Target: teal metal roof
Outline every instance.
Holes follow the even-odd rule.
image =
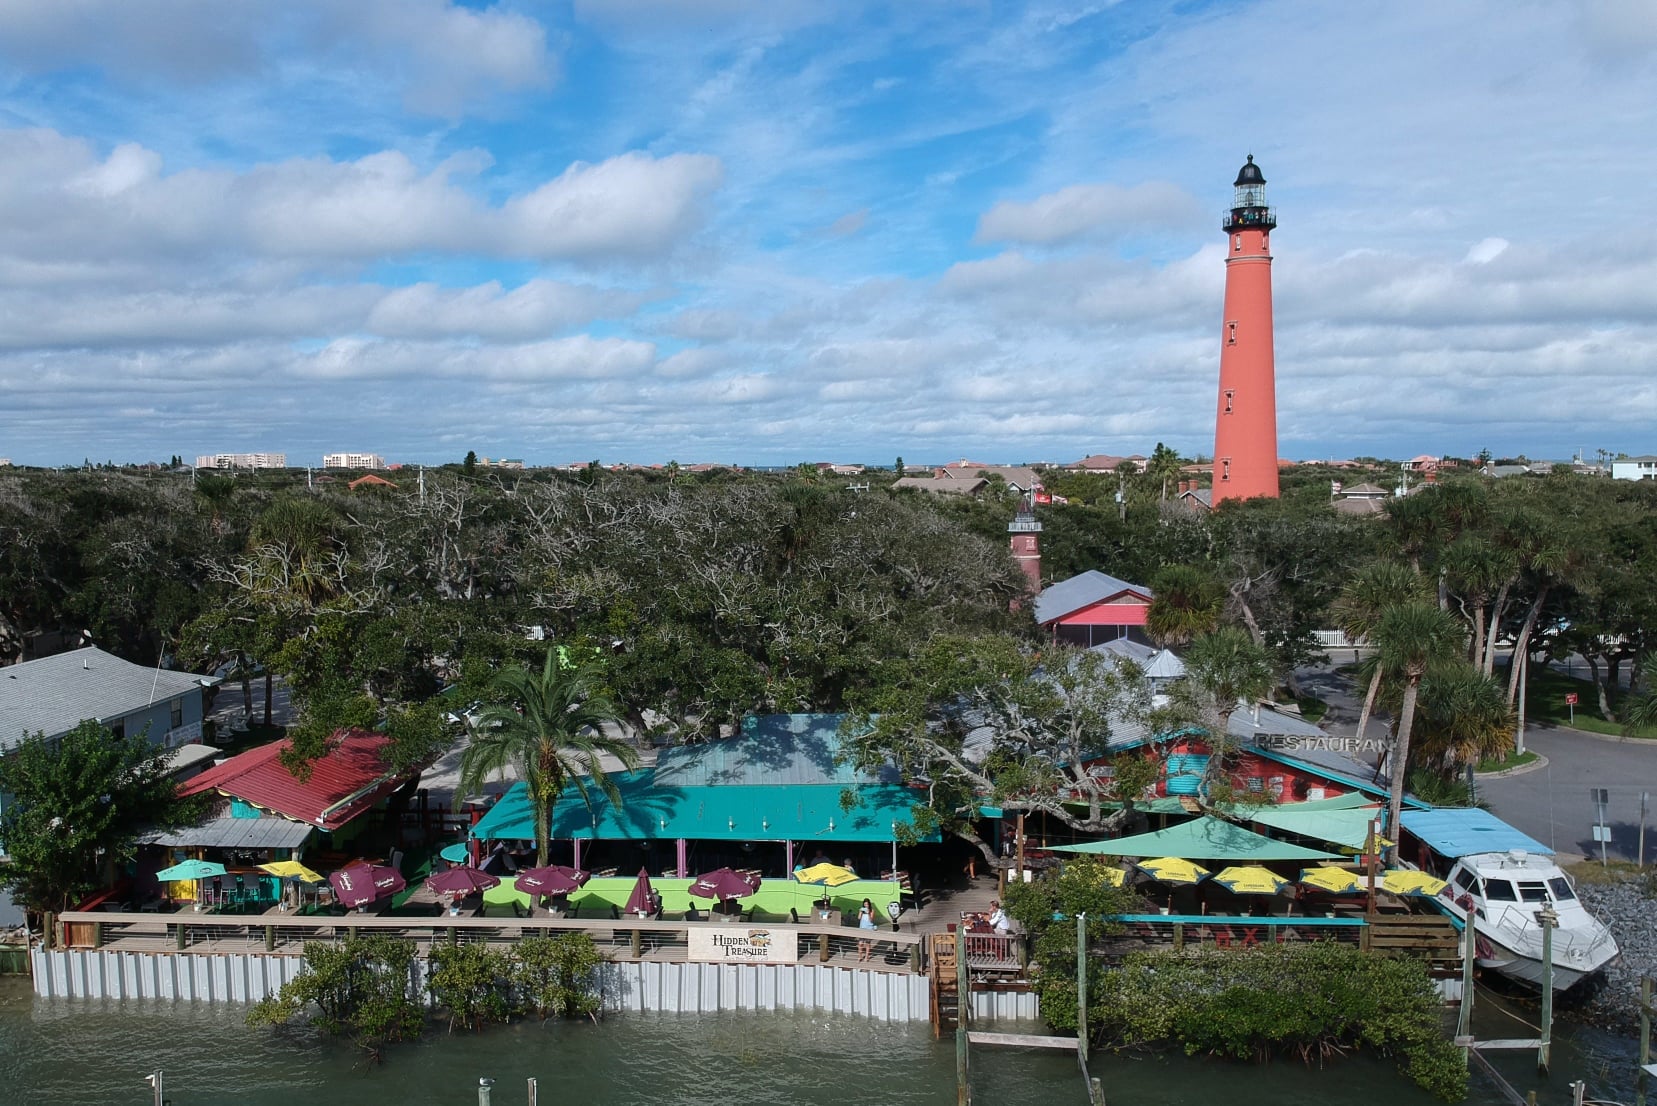
[[[836,761],[842,745],[838,730],[844,720],[844,714],[782,714],[744,717],[738,737],[663,750],[655,768],[658,785],[677,787],[739,785],[846,785],[901,782],[894,767],[872,774]]]
[[[1197,860],[1257,861],[1331,859],[1337,855],[1274,840],[1232,823],[1206,816],[1179,825],[1148,833],[1106,841],[1056,847],[1053,851],[1139,857],[1173,857]]]
[[[688,839],[745,841],[774,840],[857,842],[891,842],[898,827],[909,825],[917,794],[896,784],[869,784],[664,786],[649,768],[634,772],[612,775],[623,801],[618,808],[589,784],[593,805],[590,810],[573,786],[567,787],[554,807],[550,836],[555,839],[658,840]],[[518,782],[472,828],[471,837],[482,839],[533,839],[535,820],[525,784]],[[858,801],[851,810],[843,809],[840,798],[848,789]],[[940,840],[936,831],[921,840]]]
[[[1367,842],[1370,822],[1377,817],[1384,821],[1384,812],[1377,806],[1299,810],[1296,805],[1263,808],[1248,814],[1252,821],[1282,831],[1334,844],[1347,849],[1362,850]]]

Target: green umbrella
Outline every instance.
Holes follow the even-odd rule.
[[[156,873],[156,880],[169,882],[204,879],[227,874],[223,864],[195,859],[190,859]]]

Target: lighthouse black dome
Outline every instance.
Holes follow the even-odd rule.
[[[1234,187],[1240,187],[1264,185],[1266,181],[1260,168],[1254,162],[1250,153],[1245,164],[1240,170],[1234,183]]]

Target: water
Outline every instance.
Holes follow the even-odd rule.
[[[473,1033],[433,1034],[419,1044],[392,1048],[384,1065],[367,1068],[356,1050],[302,1031],[276,1032],[243,1026],[240,1007],[133,1001],[36,1001],[23,980],[0,979],[0,1104],[25,1106],[149,1106],[148,1072],[165,1069],[168,1100],[178,1106],[236,1103],[240,1106],[475,1104],[478,1077],[494,1077],[493,1106],[525,1104],[527,1076],[538,1077],[542,1103],[580,1102],[583,1106],[725,1102],[754,1106],[832,1106],[954,1103],[954,1042],[934,1040],[929,1028],[803,1013],[621,1016],[602,1023],[525,1023]],[[1433,1101],[1384,1061],[1348,1057],[1320,1071],[1281,1061],[1264,1067],[1164,1056],[1096,1057],[1092,1071],[1103,1080],[1111,1106],[1358,1106],[1374,1102],[1421,1106]],[[1565,1030],[1555,1048],[1555,1075],[1544,1084],[1534,1077],[1530,1059],[1508,1056],[1500,1065],[1522,1092],[1536,1086],[1544,1104],[1569,1102],[1568,1080],[1588,1077],[1590,1097],[1632,1102],[1633,1043],[1589,1030]],[[973,1090],[978,1106],[1081,1106],[1087,1101],[1073,1056],[1061,1053],[974,1049]],[[1511,1022],[1480,1027],[1483,1036],[1513,1036],[1523,1031]],[[1469,1102],[1481,1106],[1501,1100],[1477,1080]]]

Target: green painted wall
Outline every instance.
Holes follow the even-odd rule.
[[[791,908],[799,911],[803,922],[814,901],[822,896],[825,889],[820,885],[778,880],[765,880],[755,895],[739,900],[744,908],[754,906],[764,915],[786,915]],[[877,922],[887,922],[887,904],[899,901],[900,887],[894,882],[858,880],[827,890],[837,915],[833,920],[849,917],[853,921],[864,897],[869,898],[874,905]],[[582,915],[601,909],[601,903],[621,908],[626,904],[636,882],[636,877],[592,878],[583,889],[570,897],[571,904],[580,907]],[[686,878],[651,878],[652,887],[662,896],[665,913],[682,914],[692,905],[705,914],[714,901],[690,896],[688,890],[695,880]],[[486,903],[528,905],[529,896],[516,890],[514,877],[505,877],[499,885],[484,893]]]

